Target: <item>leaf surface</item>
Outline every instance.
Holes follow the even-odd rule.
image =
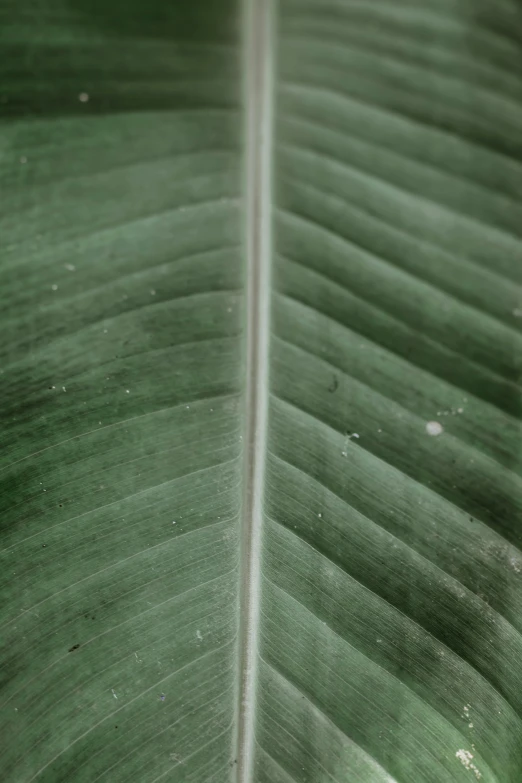
[[[522,352],[520,10],[515,0],[360,2],[353,0],[222,1],[105,3],[100,0],[46,0],[42,4],[1,3],[0,255],[2,448],[1,463],[0,771],[6,783],[182,782],[298,783],[518,783],[522,774],[522,494],[519,384]]]

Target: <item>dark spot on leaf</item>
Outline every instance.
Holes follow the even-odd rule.
[[[333,379],[331,384],[328,388],[329,393],[334,393],[337,389],[339,385],[339,383],[337,377],[334,374]]]
[[[76,644],[69,648],[69,652],[73,652],[74,651],[80,647],[80,644]]]

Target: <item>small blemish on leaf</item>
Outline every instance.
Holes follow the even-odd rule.
[[[426,423],[426,432],[431,436],[438,436],[443,432],[443,428],[439,421],[430,421]]]
[[[472,753],[465,749],[459,749],[455,754],[463,766],[468,770],[473,771],[478,781],[482,776],[480,772],[476,766],[472,761],[474,757]]]

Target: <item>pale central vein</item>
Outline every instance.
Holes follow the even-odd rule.
[[[250,783],[253,776],[253,762],[259,618],[260,612],[260,578],[262,509],[268,402],[268,355],[270,300],[271,215],[272,78],[273,0],[245,0],[245,100],[247,121],[246,180],[247,320],[246,361],[247,368],[244,447],[245,468],[242,512],[240,650],[240,675],[238,717],[238,752],[237,783]]]

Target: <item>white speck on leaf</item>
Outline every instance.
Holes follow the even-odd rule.
[[[126,392],[128,395],[130,392],[130,390],[127,389]]]
[[[352,439],[359,439],[359,434],[354,432],[355,433],[347,434],[345,436],[345,444],[343,449],[341,453],[343,457],[347,457],[348,455],[348,442]]]
[[[63,393],[64,392],[66,392],[66,387],[62,386]]]
[[[197,630],[196,633],[196,637],[198,641],[202,641],[203,639],[203,637],[200,630]]]
[[[468,768],[472,758],[473,758],[473,754],[469,751],[464,749],[460,749],[456,752],[456,756],[466,768]]]
[[[119,699],[118,698],[116,694],[114,689],[111,689],[112,694],[115,699]]]
[[[320,511],[317,516],[321,519],[322,518],[322,514]]]
[[[89,94],[85,92],[81,92],[78,96],[78,100],[83,103],[85,103],[89,101]]]
[[[72,272],[76,269],[74,265],[69,263],[65,263],[67,264],[64,264],[64,268],[69,271]]]
[[[443,428],[439,421],[430,421],[426,423],[426,432],[431,436],[438,436],[443,432]]]
[[[480,772],[476,766],[472,761],[473,755],[469,750],[463,749],[458,749],[455,755],[466,769],[474,772],[476,778],[479,780],[482,776]]]
[[[156,291],[155,289],[151,289],[150,292],[150,294],[154,296],[155,294],[156,296]]]
[[[56,284],[52,284],[51,288],[52,288],[53,292],[54,291],[58,290],[58,285]]]
[[[522,317],[522,308],[515,308],[512,312],[515,317]]]
[[[27,163],[27,157],[23,156],[21,157],[20,158],[20,163],[23,164]]]

